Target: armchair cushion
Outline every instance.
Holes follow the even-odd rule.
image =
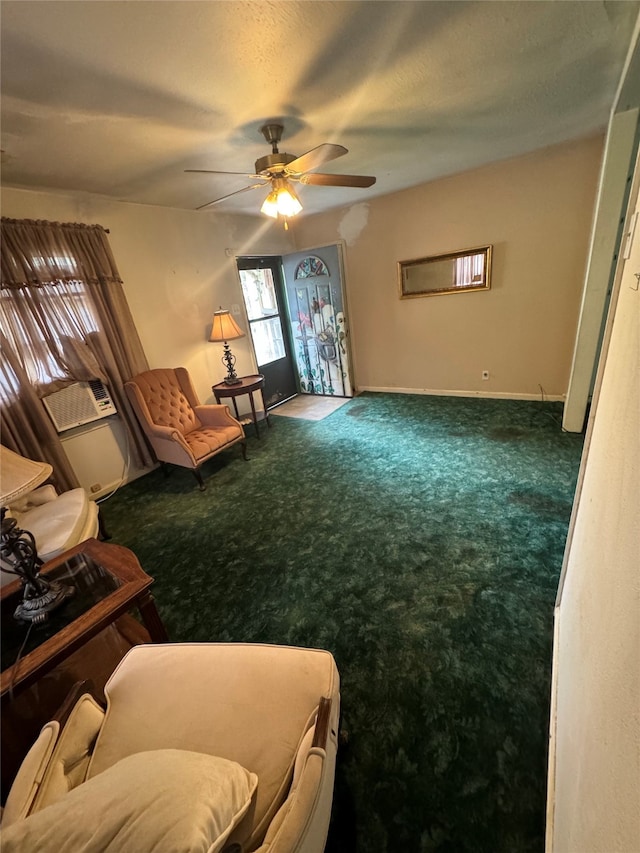
[[[234,441],[238,436],[237,425],[219,427],[215,430],[209,429],[195,429],[183,436],[196,459],[215,453]]]
[[[258,783],[257,777],[234,762],[205,754],[171,749],[134,753],[68,793],[57,802],[2,830],[3,853],[36,850],[43,853],[81,850],[85,853],[139,853],[152,850],[156,853],[219,853],[234,828],[248,810]]]

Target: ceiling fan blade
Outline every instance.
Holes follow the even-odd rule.
[[[226,175],[240,175],[244,177],[255,178],[259,178],[263,176],[254,174],[250,174],[242,172],[233,172],[213,170],[195,169],[185,169],[184,172],[187,173],[213,174]]]
[[[215,199],[197,207],[196,210],[200,210],[210,206],[227,199],[238,194],[251,190],[258,188],[264,187],[266,185],[263,183],[248,186],[236,191]]]
[[[288,174],[300,174],[316,168],[324,163],[344,155],[348,153],[348,149],[340,145],[328,143],[324,143],[312,149],[286,165],[285,172]]]
[[[314,173],[310,173],[301,176],[298,181],[303,184],[313,185],[328,186],[360,187],[364,188],[372,186],[376,182],[376,178],[372,176],[330,174]]]

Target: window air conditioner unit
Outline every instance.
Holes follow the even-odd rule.
[[[77,382],[42,399],[58,433],[118,413],[105,386],[101,381],[95,380]]]

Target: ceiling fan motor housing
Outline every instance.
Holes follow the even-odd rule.
[[[292,154],[278,152],[263,156],[255,161],[255,173],[261,175],[267,176],[271,173],[282,173],[287,165],[297,158]]]

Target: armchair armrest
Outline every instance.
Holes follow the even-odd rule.
[[[196,406],[193,410],[204,426],[211,427],[227,427],[236,425],[241,427],[240,423],[230,413],[229,407],[224,404],[210,404]]]
[[[48,503],[54,500],[58,497],[58,493],[53,485],[49,484],[34,490],[23,497],[16,501],[12,502],[11,507],[15,512],[25,513],[28,509]]]
[[[320,699],[312,744],[312,748],[317,747],[326,751],[329,732],[332,707],[332,702],[330,698],[326,697],[321,697]]]
[[[92,681],[89,679],[80,681],[73,684],[64,700],[56,712],[52,719],[58,722],[62,731],[69,718],[80,697],[85,694],[89,694],[92,698],[99,706],[104,707],[104,702],[99,696]]]
[[[319,703],[313,739],[303,743],[297,757],[290,792],[268,829],[263,843],[255,853],[323,853],[325,846],[331,810],[337,744],[334,738],[329,738],[331,726],[332,699],[322,697]]]
[[[10,790],[2,818],[2,829],[23,819],[63,795],[70,789],[84,780],[91,752],[104,716],[103,705],[94,695],[94,689],[91,681],[83,681],[74,684],[54,718],[46,724],[23,761]]]
[[[59,496],[54,486],[49,484],[36,489],[28,495],[28,503],[33,506],[38,506],[53,501]]]
[[[162,439],[172,441],[185,441],[181,433],[173,427],[163,426],[150,422],[145,427],[146,432],[149,437],[152,438]]]

